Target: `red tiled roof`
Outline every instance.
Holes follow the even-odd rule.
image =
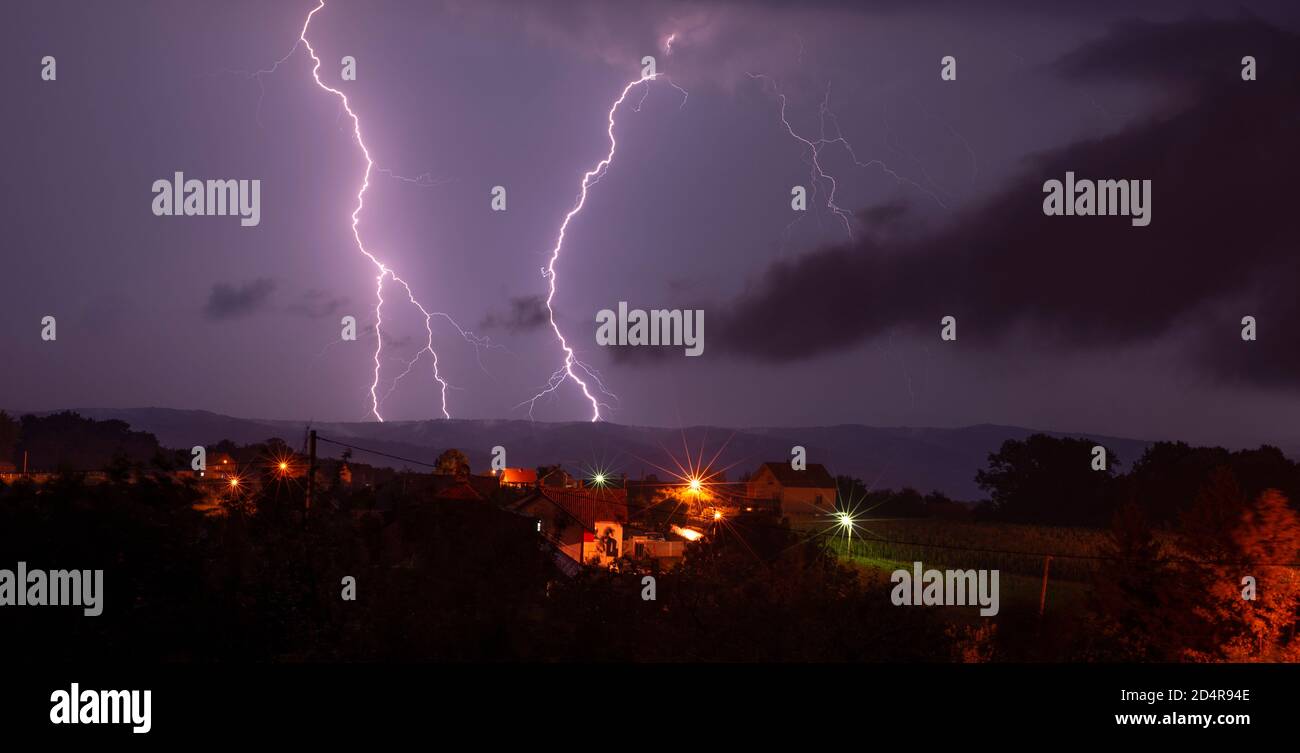
[[[520,510],[528,507],[542,499],[547,500],[581,523],[586,529],[594,530],[596,521],[607,521],[626,522],[628,518],[626,489],[576,489],[549,487],[542,487],[537,491],[515,504],[513,509]]]
[[[439,500],[471,500],[482,501],[484,497],[466,482],[460,482],[446,487],[436,492],[433,498]]]

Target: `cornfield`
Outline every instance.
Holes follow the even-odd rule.
[[[1054,579],[1085,581],[1101,564],[1100,560],[1074,558],[1104,556],[1109,534],[1103,530],[999,523],[976,523],[922,519],[896,519],[857,523],[851,543],[853,557],[910,563],[920,560],[928,569],[932,566],[957,569],[996,569],[1009,573],[1032,576],[1042,575],[1045,554],[1052,554],[1051,573]],[[828,535],[828,545],[840,556],[848,555],[849,539],[841,530],[832,530]]]

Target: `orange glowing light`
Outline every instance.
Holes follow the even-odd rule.
[[[239,486],[239,481],[237,478],[233,478],[231,479],[230,480],[230,485],[233,489],[234,488]]]
[[[718,521],[723,518],[723,512],[715,510],[713,516],[713,520]]]
[[[720,468],[716,464],[728,445],[724,441],[709,458],[705,453],[705,445],[701,444],[698,449],[693,451],[683,431],[680,458],[664,447],[670,464],[661,465],[645,458],[638,458],[676,481],[667,485],[661,501],[675,505],[674,510],[686,505],[692,516],[707,518],[709,511],[719,509],[720,505],[713,503],[715,499],[727,497],[726,491],[728,484],[725,474],[735,463]]]
[[[288,463],[283,461],[279,463],[279,469],[282,471],[287,471],[288,469]]]
[[[670,530],[675,534],[680,536],[688,541],[693,542],[700,540],[703,536],[702,532],[689,528],[683,528],[674,524]]]

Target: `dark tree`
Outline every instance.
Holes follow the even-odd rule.
[[[1181,634],[1173,627],[1181,622],[1186,627],[1185,606],[1174,584],[1178,575],[1174,565],[1165,554],[1141,507],[1130,499],[1119,508],[1112,522],[1110,540],[1100,553],[1109,560],[1104,561],[1095,578],[1091,603],[1088,658],[1110,661],[1180,661],[1184,645]]]
[[[977,472],[975,482],[991,496],[993,517],[1007,521],[1053,525],[1104,525],[1112,513],[1114,506],[1115,480],[1114,468],[1121,463],[1112,451],[1106,450],[1108,466],[1105,470],[1093,470],[1093,448],[1098,443],[1084,438],[1056,438],[1036,433],[1023,441],[1009,440],[1003,443],[999,452],[990,454],[988,468]]]
[[[148,463],[155,457],[161,448],[156,438],[147,432],[132,431],[127,423],[118,420],[98,421],[84,418],[73,412],[62,412],[46,416],[24,415],[21,420],[21,429],[17,452],[27,451],[32,470],[65,470],[87,471],[103,469],[119,457],[134,463]]]
[[[1182,442],[1160,442],[1150,445],[1123,480],[1125,494],[1139,501],[1148,519],[1156,526],[1173,527],[1189,509],[1202,488],[1209,483],[1212,473],[1220,467],[1230,468],[1245,497],[1254,498],[1267,489],[1278,489],[1293,500],[1300,499],[1300,465],[1294,464],[1275,447],[1263,446],[1257,449],[1232,452],[1220,447],[1194,447]]]
[[[435,462],[437,473],[452,475],[468,475],[470,471],[470,465],[467,455],[458,449],[452,448],[441,453]]]
[[[1300,560],[1300,517],[1291,509],[1285,496],[1277,490],[1266,490],[1252,499],[1244,492],[1230,468],[1217,468],[1184,518],[1180,546],[1188,555],[1177,583],[1184,590],[1194,624],[1183,633],[1188,641],[1184,658],[1202,661],[1294,661],[1300,651],[1294,640],[1297,611],[1300,607],[1300,576],[1293,565]]]
[[[0,463],[13,462],[19,438],[19,424],[4,411],[0,411]]]

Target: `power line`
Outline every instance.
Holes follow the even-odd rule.
[[[345,442],[330,439],[317,433],[317,440],[345,447],[362,452],[414,464],[432,468],[439,468],[436,464],[412,459],[358,446]]]

